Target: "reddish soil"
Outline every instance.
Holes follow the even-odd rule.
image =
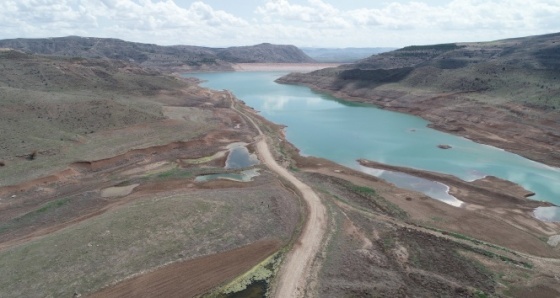
[[[280,246],[280,242],[275,240],[262,240],[247,246],[221,253],[172,264],[156,270],[121,282],[113,286],[104,289],[90,296],[91,297],[190,297],[202,294],[215,287],[226,282],[247,271],[275,252]]]

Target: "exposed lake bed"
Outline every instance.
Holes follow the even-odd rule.
[[[388,164],[454,175],[464,181],[474,181],[489,176],[499,177],[520,185],[534,195],[531,199],[546,201],[558,204],[560,200],[560,169],[535,162],[497,148],[473,142],[464,138],[451,135],[428,128],[428,122],[417,117],[376,108],[370,105],[342,101],[330,96],[314,92],[305,87],[274,84],[274,79],[282,75],[282,72],[245,72],[243,73],[224,73],[194,74],[198,78],[206,81],[203,86],[218,89],[228,89],[250,106],[260,111],[261,115],[276,123],[287,125],[286,136],[300,151],[302,155],[322,157],[355,169],[361,169],[356,160],[362,158]],[[449,186],[435,183],[410,183],[410,179],[403,176],[385,173],[385,178],[393,183],[404,185],[408,183],[425,194],[460,207],[461,201],[448,193]],[[446,150],[441,149],[441,144],[445,144]]]

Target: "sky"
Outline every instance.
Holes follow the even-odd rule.
[[[130,41],[168,45],[179,44],[218,47],[250,45],[266,42],[278,44],[291,44],[302,47],[397,47],[441,43],[495,40],[514,37],[560,32],[560,0],[416,0],[412,1],[398,0],[185,0],[0,0],[0,39],[57,37],[70,35],[117,38]]]

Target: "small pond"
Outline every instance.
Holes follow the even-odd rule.
[[[250,167],[259,163],[259,161],[256,155],[249,153],[245,143],[233,143],[228,146],[229,152],[225,168],[228,169],[238,169]]]

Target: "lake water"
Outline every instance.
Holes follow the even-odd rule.
[[[186,74],[206,81],[201,85],[218,90],[226,89],[231,91],[248,105],[259,111],[261,115],[276,123],[286,125],[286,138],[300,149],[302,154],[322,157],[353,168],[359,169],[356,159],[363,158],[389,164],[451,174],[468,181],[476,180],[490,174],[519,184],[536,194],[533,199],[548,201],[560,205],[560,169],[535,162],[497,148],[476,143],[466,139],[434,130],[427,127],[428,122],[418,117],[376,108],[370,105],[346,102],[327,95],[315,92],[306,87],[278,84],[273,81],[286,73],[280,72],[229,72],[225,73],[206,73]],[[451,145],[452,149],[444,150],[436,147],[441,144]]]

